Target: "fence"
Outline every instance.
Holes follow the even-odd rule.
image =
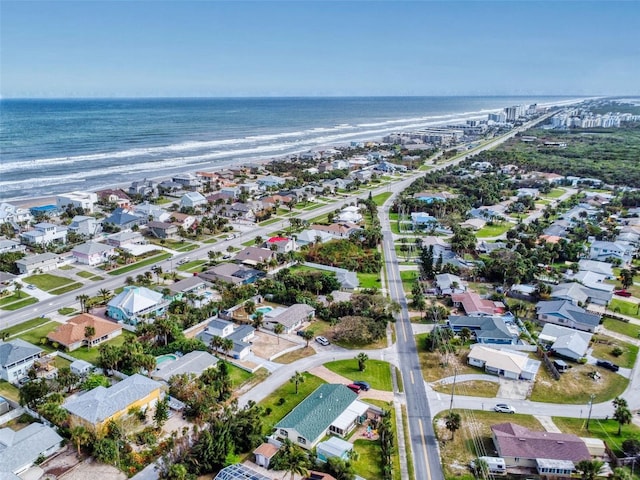
[[[536,351],[538,355],[542,360],[548,370],[555,380],[559,380],[561,375],[553,364],[553,363],[548,357],[547,353],[543,351],[539,346]]]

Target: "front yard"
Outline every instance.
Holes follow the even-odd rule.
[[[502,223],[496,224],[491,225],[487,224],[476,233],[476,238],[486,238],[497,237],[505,233],[515,225],[506,221]]]
[[[65,277],[62,277],[49,274],[38,274],[23,278],[26,284],[32,284],[41,290],[48,291],[57,289],[73,283],[73,281]]]
[[[597,334],[597,341],[602,343],[598,343],[594,342],[592,345],[593,350],[592,355],[599,359],[608,360],[615,363],[624,368],[632,368],[635,364],[638,353],[638,347],[629,343],[623,342],[608,336]],[[622,354],[616,356],[613,352],[616,347],[622,350]]]
[[[84,360],[95,365],[96,365],[99,357],[99,345],[88,349],[84,346],[67,353],[77,359]],[[107,344],[119,347],[136,337],[133,333],[123,330],[122,334],[100,345]]]
[[[640,305],[626,301],[618,299],[613,297],[607,309],[615,313],[618,313],[640,319]]]
[[[467,359],[468,349],[464,348],[459,349],[456,354],[452,353],[445,355],[438,352],[427,352],[424,348],[425,338],[427,334],[417,334],[415,338],[423,376],[424,380],[428,382],[433,382],[446,377],[452,376],[457,372],[458,375],[467,374],[481,374],[485,372],[481,369],[472,367],[467,364]]]
[[[606,329],[637,339],[640,338],[640,326],[635,324],[614,319],[608,318],[604,318],[603,325]]]
[[[478,397],[495,398],[499,388],[499,383],[497,382],[483,381],[478,380],[474,381],[457,382],[455,386],[454,395],[460,395],[473,396]],[[434,391],[450,395],[454,384],[437,384],[432,387]]]
[[[553,417],[553,421],[557,427],[561,429],[563,433],[569,433],[577,435],[581,437],[593,437],[603,439],[616,455],[622,455],[621,443],[630,438],[640,438],[640,427],[632,423],[622,427],[620,436],[617,435],[619,423],[613,419],[601,420],[603,419],[592,419],[589,424],[589,430],[586,429],[586,419],[559,417]]]
[[[364,372],[358,371],[358,360],[354,359],[329,362],[324,364],[326,368],[344,377],[353,381],[365,381],[369,383],[372,389],[387,391],[392,391],[391,365],[387,362],[369,359],[366,363],[366,367]]]

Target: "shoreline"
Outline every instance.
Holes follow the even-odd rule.
[[[319,144],[314,147],[305,146],[287,153],[266,158],[260,157],[256,158],[246,157],[241,159],[227,160],[220,163],[212,163],[196,168],[187,166],[180,172],[195,174],[196,171],[218,171],[232,166],[250,163],[265,165],[274,161],[283,161],[292,155],[311,150],[320,150],[324,148],[338,148],[347,146],[352,142],[363,142],[380,141],[380,137],[357,138],[336,142],[323,146]],[[63,191],[58,194],[51,193],[29,198],[11,198],[1,199],[0,202],[10,203],[22,208],[30,208],[45,205],[55,204],[57,195],[72,191],[83,191],[94,192],[105,189],[122,189],[126,191],[131,182],[145,178],[157,182],[169,179],[177,172],[171,173],[167,172],[161,175],[153,176],[143,174],[135,177],[125,182],[115,183],[87,189],[75,188]],[[433,120],[422,128],[436,127],[449,124],[459,124],[467,120],[474,120],[486,117],[487,113],[470,112],[466,114],[460,113],[456,123],[452,123],[453,119]],[[540,103],[539,106],[545,108],[564,107],[600,97],[591,97],[546,103]],[[396,131],[411,131],[400,129]],[[233,151],[228,154],[233,156]],[[365,135],[366,131],[361,133]]]

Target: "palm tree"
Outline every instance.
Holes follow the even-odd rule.
[[[290,382],[295,384],[295,393],[298,394],[298,388],[300,383],[304,383],[305,379],[305,376],[301,373],[297,371],[295,371],[294,375],[290,378]]]
[[[93,326],[86,326],[84,332],[84,336],[87,341],[87,349],[89,350],[91,346],[92,340],[96,333],[95,327]]]
[[[264,315],[262,311],[256,311],[253,318],[252,326],[257,330],[262,327],[263,323]]]
[[[628,470],[624,468],[618,467],[613,470],[613,473],[610,478],[612,480],[632,480],[631,474]]]
[[[85,314],[87,301],[89,300],[89,296],[85,294],[83,294],[76,296],[76,300],[80,302],[81,312]]]
[[[234,344],[232,339],[230,338],[223,338],[221,347],[225,353],[226,356],[229,356],[230,351],[233,350]]]
[[[274,327],[274,332],[277,336],[278,340],[278,345],[280,336],[284,331],[284,327],[283,325],[278,323]]]
[[[89,431],[82,425],[74,426],[70,431],[71,439],[73,443],[76,447],[78,456],[82,455],[81,454],[81,446],[88,444],[91,439],[91,435]]]
[[[613,418],[619,423],[618,436],[621,436],[621,431],[622,425],[631,423],[633,417],[631,412],[625,399],[618,397],[613,401],[615,408]]]
[[[18,298],[21,298],[21,292],[23,288],[23,284],[21,282],[15,281],[14,284],[14,290],[17,295]]]
[[[222,346],[223,338],[219,336],[213,336],[210,340],[210,347],[217,353],[219,353],[219,351]]]
[[[461,427],[461,417],[459,413],[455,412],[449,412],[445,418],[446,422],[446,428],[453,434],[451,438],[453,441],[455,432]]]
[[[286,473],[283,477],[284,478],[288,472],[291,476],[291,480],[297,475],[304,477],[308,476],[308,466],[309,464],[307,454],[302,449],[302,448],[292,443],[289,439],[285,439],[281,448],[282,462],[282,466]]]
[[[582,480],[595,480],[598,474],[604,465],[604,462],[597,460],[582,460],[576,464],[576,470],[580,472]]]
[[[300,335],[306,342],[306,348],[309,348],[309,343],[311,339],[313,339],[314,334],[313,333],[313,332],[309,330],[305,330],[301,332]]]
[[[109,289],[103,288],[98,291],[98,293],[101,297],[102,295],[103,303],[105,304],[107,303],[111,296],[111,293]]]
[[[366,369],[366,362],[368,361],[369,357],[363,352],[361,352],[355,357],[358,363],[358,368],[360,372],[364,372]]]

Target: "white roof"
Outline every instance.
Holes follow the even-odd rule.
[[[355,419],[365,414],[369,408],[369,405],[358,400],[354,400],[344,411],[343,413],[338,416],[334,422],[332,422],[332,426],[344,431],[348,429]]]
[[[326,456],[335,457],[342,457],[344,453],[353,450],[353,444],[340,438],[336,436],[331,436],[327,441],[321,442],[317,444],[316,449],[320,452],[326,453],[325,457]]]
[[[33,423],[22,429],[17,431],[6,428],[0,429],[0,478],[4,478],[4,473],[14,473],[18,470],[33,463],[38,457],[42,453],[61,443],[62,437],[57,434],[55,430],[40,423]]]
[[[127,313],[134,314],[155,306],[161,302],[163,297],[162,293],[156,292],[144,287],[126,287],[124,291],[111,300],[107,305],[122,309]]]
[[[530,359],[527,354],[515,351],[500,350],[477,344],[471,346],[472,348],[468,355],[469,358],[477,359],[485,362],[486,366],[492,368],[520,374],[524,371],[537,371],[536,364],[541,365],[539,361]]]

